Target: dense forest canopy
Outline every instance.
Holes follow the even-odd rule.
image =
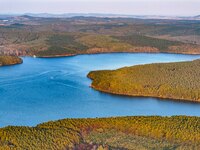
[[[195,61],[188,62],[166,63],[141,65],[121,68],[121,69],[114,70],[92,71],[87,76],[93,80],[92,87],[98,90],[110,93],[117,94],[135,96],[145,96],[165,98],[174,99],[195,101],[200,102],[200,60],[193,60]]]
[[[198,117],[175,116],[171,117],[161,117],[157,116],[145,117],[140,117],[122,117],[114,118],[80,119],[66,119],[53,122],[49,122],[37,125],[36,127],[20,127],[10,126],[0,129],[0,149],[4,150],[11,149],[16,149],[20,150],[27,149],[40,149],[47,150],[52,149],[56,150],[65,149],[75,149],[79,150],[86,149],[106,149],[104,150],[113,149],[135,149],[139,150],[148,149],[200,149],[200,118]]]

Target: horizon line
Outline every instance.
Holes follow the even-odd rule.
[[[40,12],[26,12],[22,13],[12,12],[8,12],[6,13],[0,13],[0,15],[24,15],[28,14],[26,15],[30,14],[37,15],[41,14],[56,15],[63,15],[72,14],[77,15],[75,14],[90,15],[106,15],[121,16],[153,16],[168,17],[195,17],[200,15],[200,14],[190,15],[166,15],[168,14],[164,15],[154,14],[150,15],[144,14],[126,14],[110,13],[102,13],[94,12],[88,13],[90,12],[86,13],[76,12],[72,12],[56,13]]]

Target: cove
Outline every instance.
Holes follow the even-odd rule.
[[[115,69],[127,66],[152,63],[187,61],[200,58],[200,55],[167,54],[157,54],[137,53],[133,54],[129,53],[115,53],[111,54],[104,54],[82,55],[58,58],[39,58],[23,57],[24,63],[20,65],[10,66],[0,68],[0,128],[9,125],[23,125],[33,126],[39,123],[54,120],[66,118],[91,118],[100,117],[123,116],[154,115],[166,116],[179,115],[200,116],[200,103],[195,103],[142,97],[129,97],[107,94],[96,91],[89,87],[92,81],[86,77],[89,71],[107,69]]]

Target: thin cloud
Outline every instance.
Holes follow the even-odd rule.
[[[28,12],[35,13],[41,13],[45,12],[48,13],[108,13],[121,14],[144,15],[176,15],[183,16],[200,15],[200,10],[199,8],[200,4],[200,0],[0,0],[0,13],[24,13]]]

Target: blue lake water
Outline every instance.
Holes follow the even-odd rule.
[[[136,54],[124,53],[118,53],[114,54],[106,54],[86,55],[82,55],[70,57],[56,58],[38,58],[24,57],[24,63],[21,65],[9,66],[0,68],[0,127],[11,125],[28,125],[33,126],[39,123],[54,120],[66,118],[77,118],[98,117],[121,116],[146,115],[159,115],[163,116],[176,115],[181,115],[200,116],[200,103],[183,102],[168,100],[162,100],[154,98],[125,97],[107,94],[96,91],[90,88],[91,80],[86,77],[87,73],[92,70],[109,69],[114,69],[126,66],[159,62],[169,62],[193,60],[200,58],[200,55],[163,54],[150,54],[140,53]]]

